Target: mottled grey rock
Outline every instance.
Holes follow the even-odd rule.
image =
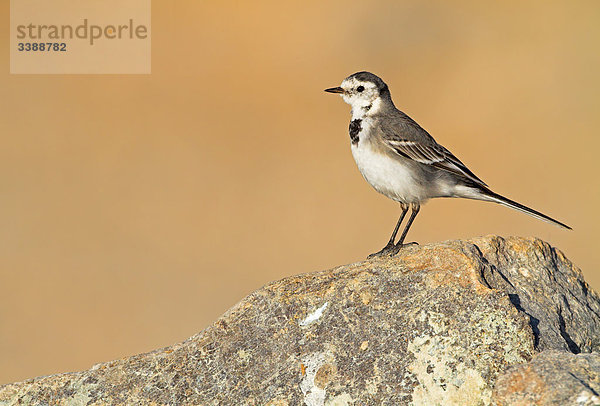
[[[87,371],[38,378],[0,387],[0,404],[76,404],[99,405],[110,404],[295,405],[363,405],[444,404],[477,405],[491,404],[493,388],[499,375],[512,365],[527,363],[540,349],[553,348],[576,352],[597,350],[600,320],[598,296],[584,282],[581,273],[559,251],[536,239],[483,237],[465,241],[454,241],[406,248],[398,256],[378,258],[329,270],[290,277],[270,284],[248,296],[202,332],[179,344],[153,352],[98,365]]]
[[[499,406],[518,405],[571,405],[585,406],[600,405],[600,354],[596,353],[588,354],[577,354],[548,350],[536,355],[531,362],[511,367],[503,374],[498,377],[493,399],[495,404]]]
[[[600,302],[597,295],[589,292],[589,287],[581,275],[580,271],[557,250],[539,240],[533,241],[531,245],[524,245],[517,239],[481,238],[471,240],[481,251],[485,259],[483,276],[488,286],[507,293],[512,303],[520,310],[527,314],[536,339],[536,349],[541,350],[552,349],[568,351],[574,353],[598,351],[600,347]],[[528,252],[521,252],[524,248]]]

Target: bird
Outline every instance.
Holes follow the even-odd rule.
[[[362,71],[353,74],[344,79],[340,86],[324,89],[327,93],[339,94],[351,107],[351,120],[349,126],[349,132],[352,154],[360,172],[366,181],[378,192],[400,204],[401,214],[385,247],[367,258],[384,255],[394,256],[403,248],[417,243],[404,243],[405,239],[422,205],[430,199],[443,197],[464,198],[498,203],[569,230],[572,228],[542,213],[494,192],[462,162],[446,148],[436,142],[434,138],[414,120],[395,106],[388,85],[379,77],[367,71]],[[395,242],[398,231],[410,208],[411,213],[399,239]]]

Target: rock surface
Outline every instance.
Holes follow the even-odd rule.
[[[588,354],[573,354],[549,350],[536,355],[530,363],[514,366],[499,377],[494,392],[494,401],[498,406],[511,405],[571,405],[588,406],[600,404],[600,354],[596,353]]]
[[[96,366],[87,371],[43,377],[0,387],[0,405],[27,404],[39,405],[56,404],[108,405],[118,404],[285,405],[352,405],[455,404],[462,405],[509,404],[518,391],[544,390],[553,384],[550,357],[566,357],[556,375],[573,373],[572,388],[588,385],[592,397],[598,387],[584,381],[600,376],[596,355],[577,355],[577,361],[571,362],[572,353],[597,351],[600,346],[600,302],[597,294],[588,287],[579,271],[560,252],[538,239],[488,237],[405,248],[397,257],[378,258],[325,271],[295,276],[274,282],[249,295],[208,328],[178,345]],[[577,372],[588,367],[589,375]]]

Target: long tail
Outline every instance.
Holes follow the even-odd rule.
[[[498,194],[486,188],[480,187],[479,188],[480,193],[483,194],[482,199],[483,200],[495,202],[522,212],[539,219],[553,224],[572,231],[571,227],[548,216],[542,213]]]

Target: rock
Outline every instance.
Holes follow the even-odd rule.
[[[507,293],[512,303],[529,317],[531,327],[536,339],[535,344],[538,350],[552,349],[569,351],[573,353],[590,352],[600,349],[600,305],[597,294],[589,292],[589,287],[583,278],[580,271],[557,250],[539,240],[532,240],[531,244],[523,245],[521,239],[480,238],[472,240],[485,258],[484,263],[483,276],[488,286]]]
[[[531,362],[511,367],[507,372],[499,376],[494,393],[494,401],[498,406],[511,405],[573,405],[588,406],[600,404],[600,354],[573,354],[549,350],[536,355]]]
[[[181,343],[160,350],[94,366],[87,371],[44,377],[0,387],[0,405],[25,404],[141,404],[264,405],[357,405],[450,404],[469,405],[492,404],[493,389],[500,375],[509,383],[517,378],[502,374],[510,366],[527,364],[540,351],[548,349],[562,350],[562,355],[599,350],[600,302],[576,268],[559,251],[536,239],[486,237],[405,248],[397,257],[378,258],[325,271],[295,276],[271,283],[248,296],[202,332]],[[507,394],[505,383],[493,393],[497,400]]]

